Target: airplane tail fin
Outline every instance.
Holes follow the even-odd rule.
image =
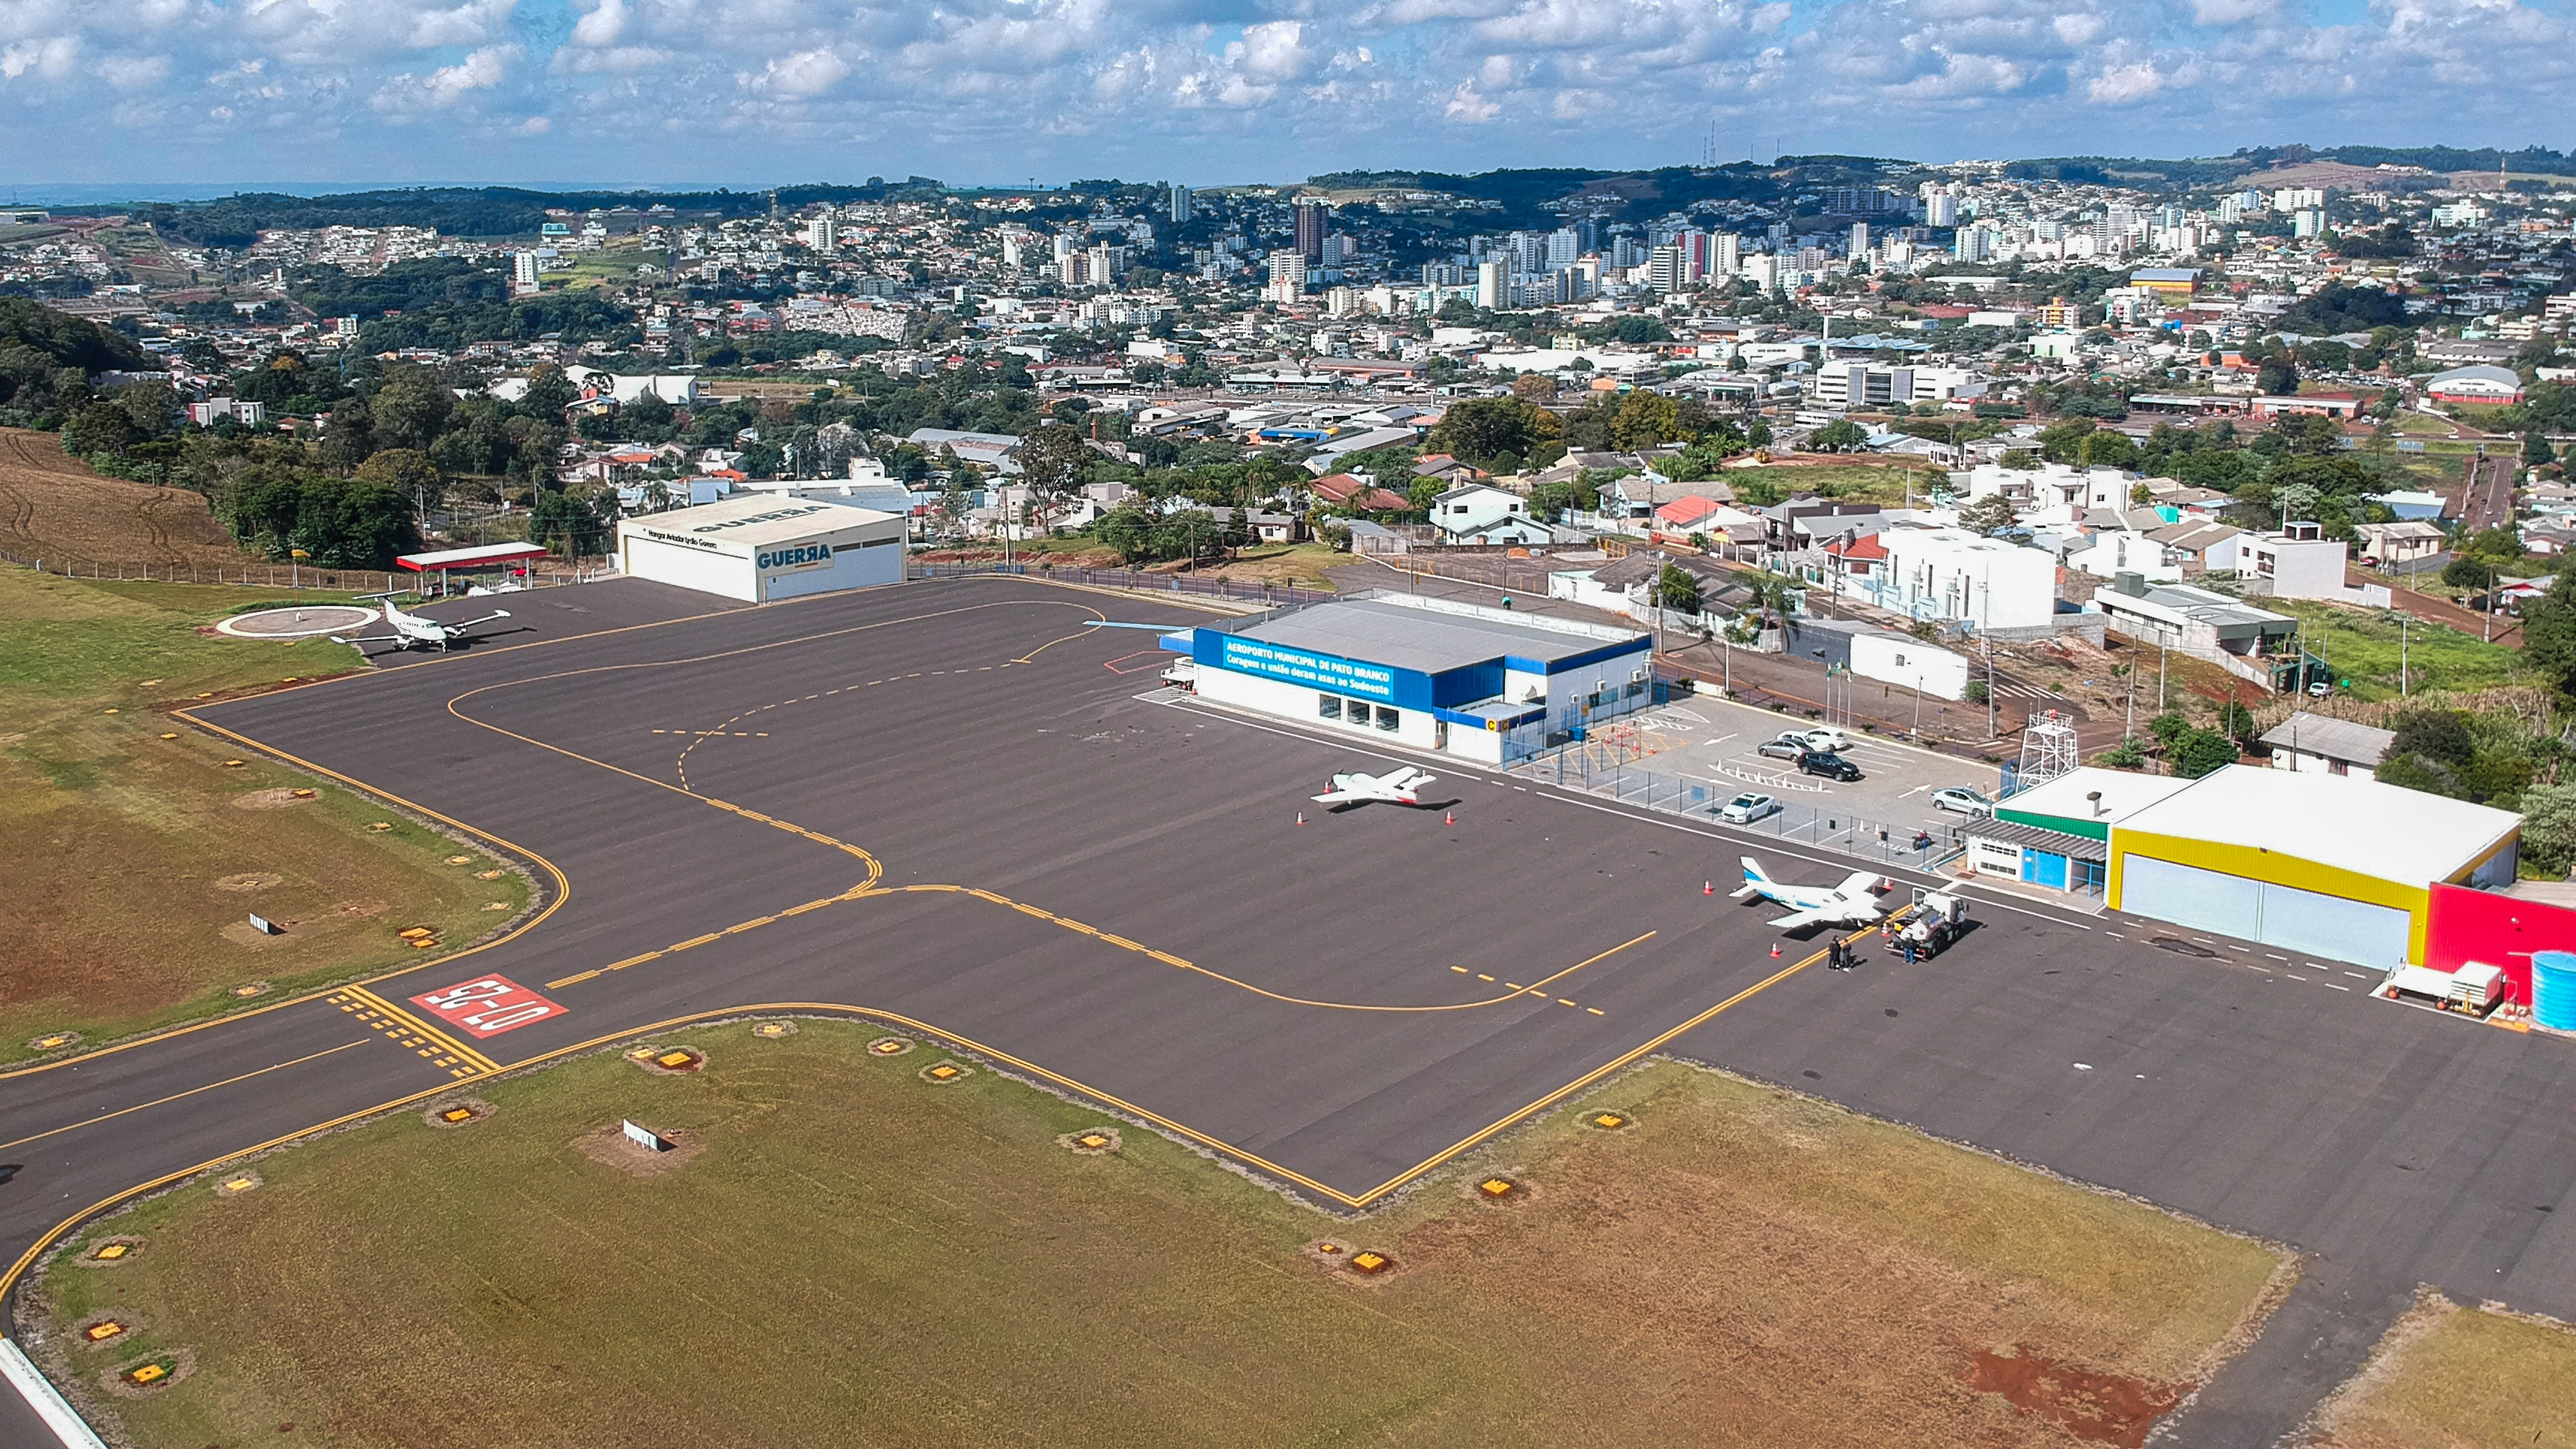
[[[1761,886],[1769,884],[1768,878],[1760,865],[1752,857],[1740,857],[1740,863],[1743,874],[1743,882],[1731,895],[1738,899],[1744,899],[1758,893]]]

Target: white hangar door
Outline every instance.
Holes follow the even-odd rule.
[[[2129,853],[2123,867],[2122,909],[2136,914],[2334,960],[2383,969],[2407,962],[2412,920],[2405,911]]]
[[[757,602],[754,591],[756,581],[751,559],[726,554],[689,549],[638,536],[630,536],[626,543],[625,571],[631,576],[750,602]]]

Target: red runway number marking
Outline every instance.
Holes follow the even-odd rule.
[[[504,977],[493,975],[480,977],[442,989],[411,997],[411,1002],[429,1012],[444,1025],[460,1029],[476,1039],[483,1039],[567,1012],[565,1008]]]

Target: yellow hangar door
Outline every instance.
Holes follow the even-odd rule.
[[[2123,856],[2121,910],[2148,917],[2315,956],[2384,970],[2408,962],[2412,920],[2407,911],[2128,853]]]

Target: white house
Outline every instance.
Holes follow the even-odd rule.
[[[1549,542],[1550,530],[1530,516],[1528,501],[1519,495],[1489,484],[1468,482],[1442,492],[1432,499],[1429,521],[1438,528],[1444,542],[1452,544],[1528,544]]]
[[[1923,620],[1963,621],[1984,629],[2047,627],[2055,615],[2057,561],[2049,552],[1945,526],[1904,523],[1890,525],[1849,548],[1850,562],[1867,561],[1864,570],[1842,569],[1839,587],[1876,606]],[[1868,558],[1883,549],[1884,558]]]
[[[2179,583],[2185,573],[2179,561],[2152,534],[2123,529],[2104,529],[2091,534],[2085,544],[2068,552],[2065,561],[2069,567],[2106,580],[2124,572],[2137,573],[2151,583]]]
[[[2273,768],[2375,779],[2376,768],[2396,736],[2393,731],[2298,710],[2260,738],[2270,749]]]
[[[2385,608],[2391,599],[2384,585],[2346,586],[2347,551],[2342,541],[2323,538],[2318,523],[2293,522],[2281,533],[2249,534],[2238,540],[2238,571],[2249,580],[2249,592],[2265,592],[2280,598],[2327,600]]]
[[[1983,463],[1963,473],[1951,473],[1954,492],[1964,482],[1967,497],[1972,501],[1999,493],[2028,510],[2065,508],[2079,511],[2098,508],[2125,510],[2131,507],[2136,487],[2143,481],[2139,475],[2111,467],[2079,468],[2048,461],[2035,470],[2007,468],[1998,463]]]

